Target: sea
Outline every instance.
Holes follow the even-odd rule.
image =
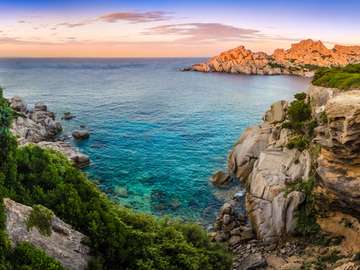
[[[160,216],[166,215],[184,220],[189,220],[211,225],[220,206],[230,196],[228,190],[213,187],[209,181],[214,172],[226,169],[227,154],[245,128],[260,122],[265,112],[272,103],[280,99],[291,100],[295,93],[306,90],[310,79],[293,76],[256,76],[215,73],[182,72],[178,69],[207,60],[202,58],[90,59],[20,59],[0,59],[0,85],[5,88],[5,96],[10,97],[16,95],[21,96],[30,107],[36,102],[42,101],[48,105],[49,110],[54,111],[60,121],[64,112],[70,112],[77,117],[69,121],[62,121],[64,130],[61,135],[91,158],[91,165],[83,171],[114,201],[135,210]],[[78,142],[71,140],[71,132],[83,125],[91,132],[89,139]],[[240,195],[241,187],[237,186]]]

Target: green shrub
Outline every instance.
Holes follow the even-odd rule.
[[[44,252],[36,248],[30,244],[25,242],[17,245],[13,251],[10,257],[10,261],[12,264],[12,269],[17,270],[65,270],[59,262],[50,257]]]
[[[299,100],[300,101],[305,100],[307,98],[307,94],[303,92],[299,93],[298,93],[294,95],[295,99]]]
[[[37,228],[41,234],[48,236],[50,236],[52,231],[51,227],[52,221],[52,219],[54,215],[52,211],[41,205],[37,205],[33,206],[33,209],[27,221],[27,229],[29,230],[33,227]]]
[[[304,136],[298,135],[290,139],[287,145],[287,148],[290,149],[299,149],[297,150],[302,151],[308,148],[310,142]]]
[[[360,89],[360,64],[352,64],[346,66],[342,68],[337,67],[329,68],[321,68],[316,72],[312,82],[314,85],[333,88],[338,88],[344,90],[356,89]]]
[[[310,177],[309,179],[305,180],[300,179],[300,180],[288,184],[285,193],[286,196],[293,191],[299,191],[305,194],[305,200],[301,205],[297,212],[297,222],[296,233],[302,236],[316,235],[320,231],[320,227],[316,220],[317,211],[315,205],[316,202],[313,190],[315,186],[315,177]]]

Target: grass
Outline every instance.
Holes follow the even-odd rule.
[[[321,68],[316,72],[312,82],[313,85],[333,88],[337,88],[343,90],[360,89],[360,64],[352,64],[346,66],[342,68],[338,67],[328,68]]]

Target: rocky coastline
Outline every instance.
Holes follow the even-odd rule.
[[[276,49],[273,54],[269,55],[263,52],[253,52],[242,46],[223,52],[204,63],[198,63],[181,70],[185,71],[210,72],[220,72],[237,74],[260,75],[295,75],[299,76],[312,77],[316,69],[320,67],[345,66],[345,65],[360,62],[360,46],[351,46],[335,45],[333,49],[329,49],[320,41],[303,40],[298,43],[292,44],[291,48],[287,50],[283,49]]]
[[[63,153],[76,167],[83,168],[90,164],[90,160],[88,156],[82,153],[76,148],[59,136],[63,130],[60,122],[56,120],[55,113],[48,110],[47,105],[41,102],[36,103],[33,108],[29,108],[22,99],[21,97],[16,96],[9,99],[11,108],[17,113],[12,126],[11,131],[16,137],[19,145],[35,144],[42,148],[52,149]],[[86,136],[88,137],[88,132]]]
[[[235,255],[233,269],[349,269],[360,269],[360,193],[360,160],[360,88],[347,91],[310,85],[306,93],[298,93],[292,102],[282,100],[274,103],[265,114],[261,124],[246,129],[230,152],[226,171],[215,175],[216,180],[220,174],[222,179],[233,179],[246,189],[245,202],[246,215],[239,214],[236,210],[241,202],[235,197],[224,204],[219,213],[211,235],[214,241],[226,242]],[[213,181],[213,183],[226,187],[227,181]],[[301,121],[295,118],[305,116]]]

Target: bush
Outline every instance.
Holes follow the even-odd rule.
[[[298,101],[305,100],[307,98],[307,94],[303,92],[299,93],[298,93],[294,95],[295,99],[300,100]]]
[[[10,257],[11,262],[14,270],[65,270],[60,263],[55,260],[42,251],[36,248],[30,244],[25,242],[17,245]]]
[[[346,66],[342,68],[337,67],[331,68],[324,68],[320,69],[316,72],[312,82],[314,85],[333,88],[336,88],[344,90],[356,89],[360,89],[360,64],[352,64]]]
[[[290,139],[287,145],[287,148],[292,149],[299,149],[297,150],[302,151],[308,148],[310,142],[303,136],[299,135]]]
[[[41,205],[37,205],[33,206],[33,209],[26,223],[27,223],[27,229],[29,230],[33,227],[37,228],[41,234],[48,236],[50,236],[52,231],[51,226],[52,224],[53,212],[45,207]]]
[[[297,222],[296,233],[302,236],[316,235],[320,231],[320,227],[316,220],[316,216],[317,212],[315,206],[315,197],[313,191],[315,184],[315,178],[313,177],[308,178],[310,179],[304,180],[301,179],[292,183],[289,183],[285,191],[285,195],[286,195],[293,191],[299,191],[305,194],[305,200],[301,205],[297,212]]]

